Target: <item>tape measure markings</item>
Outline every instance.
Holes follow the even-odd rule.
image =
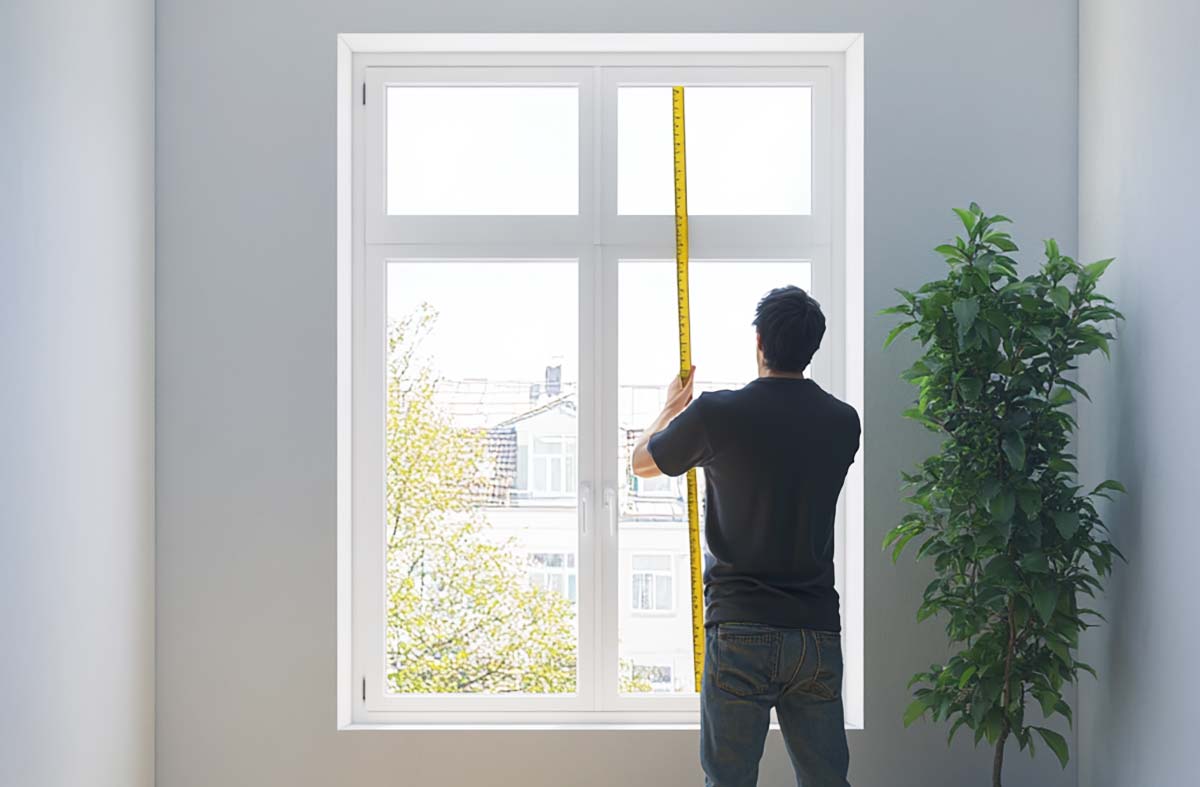
[[[687,201],[684,90],[683,86],[674,86],[672,92],[676,249],[677,304],[678,313],[681,380],[691,373],[692,362],[690,332],[689,273],[689,235]],[[697,473],[694,468],[686,473],[686,503],[688,520],[693,659],[695,690],[700,691],[704,664],[703,595],[698,507]]]

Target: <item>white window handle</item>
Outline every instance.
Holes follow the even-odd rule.
[[[617,496],[615,488],[608,486],[604,492],[604,503],[608,517],[609,531],[610,536],[615,537],[617,528]]]
[[[591,486],[587,483],[580,484],[580,501],[581,505],[580,510],[581,514],[580,519],[581,534],[585,536],[588,532],[589,520],[591,517],[591,508],[592,504],[591,491]]]

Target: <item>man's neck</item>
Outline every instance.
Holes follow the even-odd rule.
[[[767,369],[760,369],[759,378],[766,378],[799,379],[805,379],[804,372],[780,372]]]

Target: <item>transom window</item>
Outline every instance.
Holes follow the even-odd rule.
[[[692,339],[699,391],[738,387],[757,376],[752,318],[757,300],[774,286],[799,284],[828,306],[829,332],[808,373],[834,394],[846,396],[845,253],[844,60],[842,55],[784,51],[534,50],[353,53],[346,71],[354,88],[349,113],[348,265],[342,306],[349,310],[342,395],[343,480],[350,544],[341,573],[350,603],[345,632],[354,722],[415,724],[544,723],[695,723],[699,707],[692,683],[687,527],[682,485],[673,479],[635,480],[628,467],[631,448],[662,404],[662,390],[678,366],[672,177],[671,85],[685,85],[691,225]],[[850,607],[861,597],[847,582],[845,514],[838,524],[838,586]],[[854,648],[847,648],[847,674],[856,675]]]

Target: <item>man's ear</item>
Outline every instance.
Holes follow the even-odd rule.
[[[756,331],[756,345],[757,349],[761,352],[763,348],[762,345],[762,341],[761,334]]]

